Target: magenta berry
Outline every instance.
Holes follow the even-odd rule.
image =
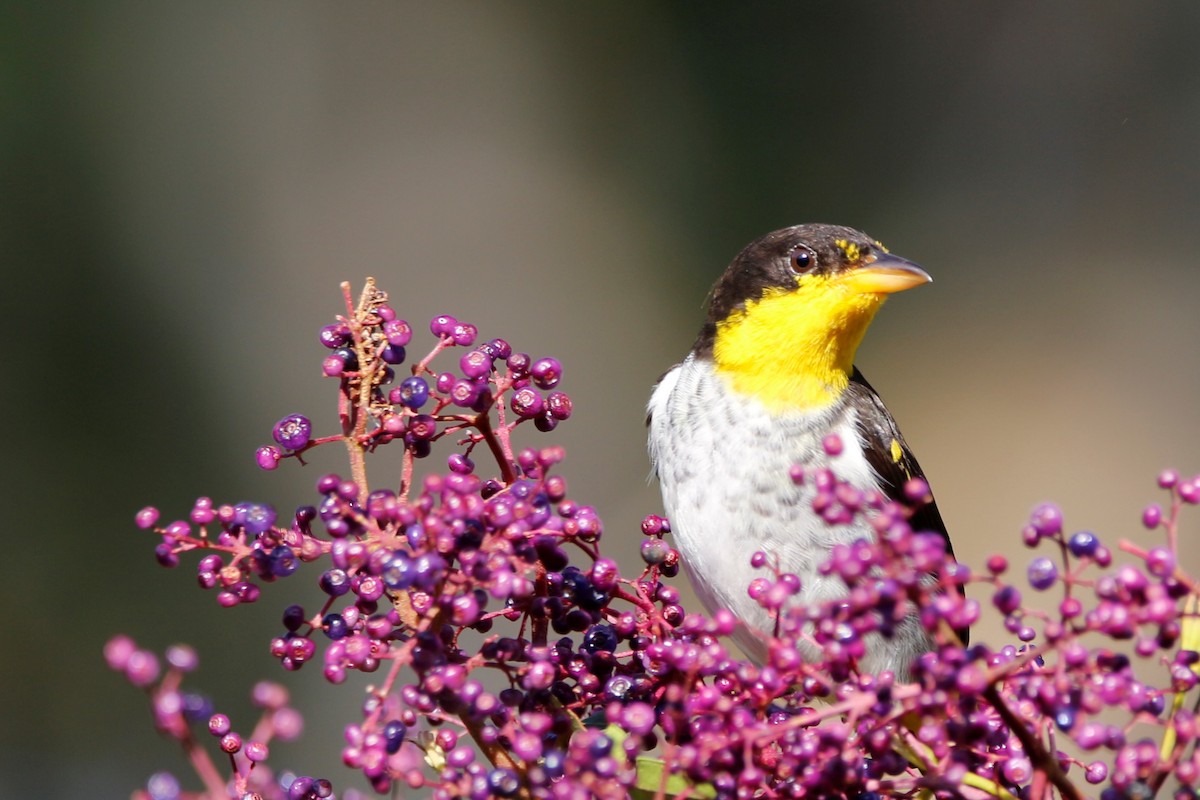
[[[343,323],[335,323],[324,327],[320,330],[319,337],[322,344],[331,350],[345,346],[351,342],[351,334],[349,328]]]
[[[431,321],[430,326],[430,330],[433,335],[440,337],[452,337],[453,328],[457,324],[457,320],[453,316],[447,315],[437,315]]]
[[[556,358],[542,358],[532,364],[530,374],[535,384],[540,388],[546,390],[555,388],[561,380],[562,374],[562,365]]]
[[[541,394],[533,388],[527,387],[513,393],[510,403],[513,412],[523,419],[535,418],[542,413],[545,407]]]
[[[408,323],[402,320],[395,319],[385,321],[382,327],[382,332],[390,345],[401,348],[405,347],[411,342],[412,336],[412,330]]]
[[[135,521],[136,525],[142,529],[147,529],[152,528],[159,518],[159,510],[153,507],[147,506],[139,511],[136,516]]]
[[[298,414],[292,414],[280,420],[273,429],[273,437],[280,446],[290,450],[300,450],[307,446],[311,438],[312,428],[311,422],[306,416]]]
[[[488,376],[492,369],[492,359],[488,354],[477,349],[466,352],[460,359],[459,364],[461,374],[468,379],[476,380]]]

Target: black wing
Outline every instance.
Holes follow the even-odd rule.
[[[887,411],[878,395],[855,366],[847,391],[848,401],[856,410],[867,460],[881,480],[881,490],[892,500],[905,503],[903,487],[910,478],[926,478],[921,468],[891,415]],[[953,548],[944,522],[933,499],[928,503],[915,509],[909,520],[914,531],[938,533],[945,539],[947,552],[953,556]],[[968,642],[968,631],[960,630],[958,634],[964,645]],[[961,584],[958,592],[964,593]]]

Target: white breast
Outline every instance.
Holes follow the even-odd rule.
[[[820,576],[817,571],[835,544],[873,536],[870,525],[861,520],[852,525],[830,527],[810,510],[815,490],[809,481],[799,487],[789,478],[792,465],[829,466],[840,478],[863,490],[878,488],[878,478],[862,453],[854,409],[839,403],[817,413],[772,415],[754,399],[734,395],[708,361],[690,357],[665,375],[651,396],[649,446],[677,546],[699,596],[709,609],[728,608],[750,629],[770,631],[772,618],[747,595],[747,588],[755,577],[770,575],[750,568],[752,553],[761,549],[777,560],[782,570],[796,574],[803,584],[797,602],[812,605],[846,594],[841,581]],[[750,656],[761,661],[764,651],[760,637],[743,629],[734,637]],[[824,453],[822,439],[831,432],[839,434],[845,446],[841,455],[831,458]],[[864,669],[908,672],[893,659],[870,658]],[[900,654],[906,660],[928,647],[918,642],[916,652]]]

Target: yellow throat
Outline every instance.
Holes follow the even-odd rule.
[[[858,291],[844,277],[807,275],[798,278],[796,289],[773,289],[718,323],[714,343],[714,359],[717,371],[737,393],[756,398],[773,412],[816,411],[835,402],[848,385],[855,354],[875,314],[887,298],[884,293]]]

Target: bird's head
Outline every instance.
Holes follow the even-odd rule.
[[[929,282],[932,278],[917,265],[889,253],[880,243],[859,231],[841,226],[810,224],[782,229],[763,236],[743,249],[718,281],[711,294],[708,317],[695,350],[702,356],[712,356],[717,371],[741,394],[751,396],[775,410],[812,411],[833,403],[847,386],[858,347],[872,319],[888,295]]]

